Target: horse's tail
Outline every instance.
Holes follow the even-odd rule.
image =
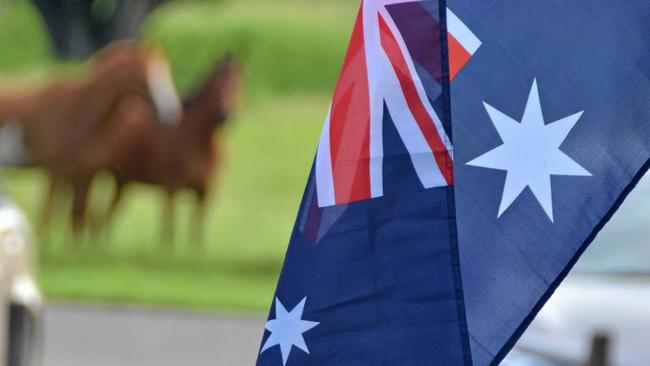
[[[2,97],[2,95],[0,95],[0,129],[2,129],[8,122],[9,124],[10,117],[9,104]]]
[[[18,102],[16,98],[8,93],[4,90],[0,89],[0,129],[12,123],[20,113],[20,107]]]

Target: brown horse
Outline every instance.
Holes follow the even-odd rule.
[[[72,206],[73,227],[78,234],[82,228],[85,214],[85,201],[89,188],[87,174],[103,160],[104,148],[101,140],[116,119],[110,118],[122,101],[133,95],[138,96],[144,104],[153,106],[155,117],[152,122],[161,121],[170,125],[179,119],[182,112],[167,63],[158,50],[150,45],[130,41],[114,44],[99,52],[91,61],[88,74],[77,80],[56,81],[36,90],[19,93],[0,92],[0,125],[9,124],[15,135],[20,138],[20,152],[14,154],[20,162],[44,167],[51,179],[51,183],[43,212],[43,226],[48,226],[54,193],[62,183],[68,184],[72,187],[74,198]]]
[[[165,189],[167,198],[163,218],[163,238],[165,242],[171,242],[173,235],[174,194],[185,187],[194,192],[197,198],[193,234],[197,244],[201,242],[202,224],[210,182],[219,160],[219,141],[217,133],[236,107],[241,92],[242,74],[240,65],[229,55],[220,60],[201,88],[183,102],[183,118],[178,125],[165,129],[155,128],[151,120],[155,117],[149,105],[136,98],[126,99],[114,117],[120,120],[112,124],[117,127],[108,137],[111,153],[105,167],[116,179],[116,191],[104,219],[104,226],[108,225],[122,197],[124,188],[128,183],[135,182],[158,185]]]

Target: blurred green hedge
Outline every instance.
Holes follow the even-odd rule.
[[[248,70],[248,85],[250,94],[257,97],[269,93],[330,93],[339,70],[356,10],[355,2],[340,0],[323,1],[313,0],[279,0],[269,1],[247,0],[187,1],[170,1],[155,12],[148,18],[143,28],[144,37],[160,42],[167,51],[173,63],[180,90],[188,90],[210,69],[218,56],[230,51],[244,61]],[[4,3],[0,15],[0,73],[23,74],[38,71],[44,72],[57,63],[52,56],[45,32],[37,13],[26,0],[15,0]]]

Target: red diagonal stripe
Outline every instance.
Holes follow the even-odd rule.
[[[453,161],[437,130],[434,122],[422,103],[404,57],[397,41],[386,22],[380,14],[378,14],[381,37],[381,44],[389,59],[396,73],[409,108],[425,138],[434,156],[440,171],[448,184],[453,184]]]
[[[340,77],[334,94],[330,122],[330,145],[335,197],[337,204],[367,199],[371,197],[370,178],[369,136],[370,120],[369,97],[363,27],[363,13],[360,9]]]

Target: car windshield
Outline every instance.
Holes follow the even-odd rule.
[[[645,274],[650,275],[650,172],[641,181],[628,197],[609,223],[604,228],[576,266],[576,272],[587,272],[635,274]]]

